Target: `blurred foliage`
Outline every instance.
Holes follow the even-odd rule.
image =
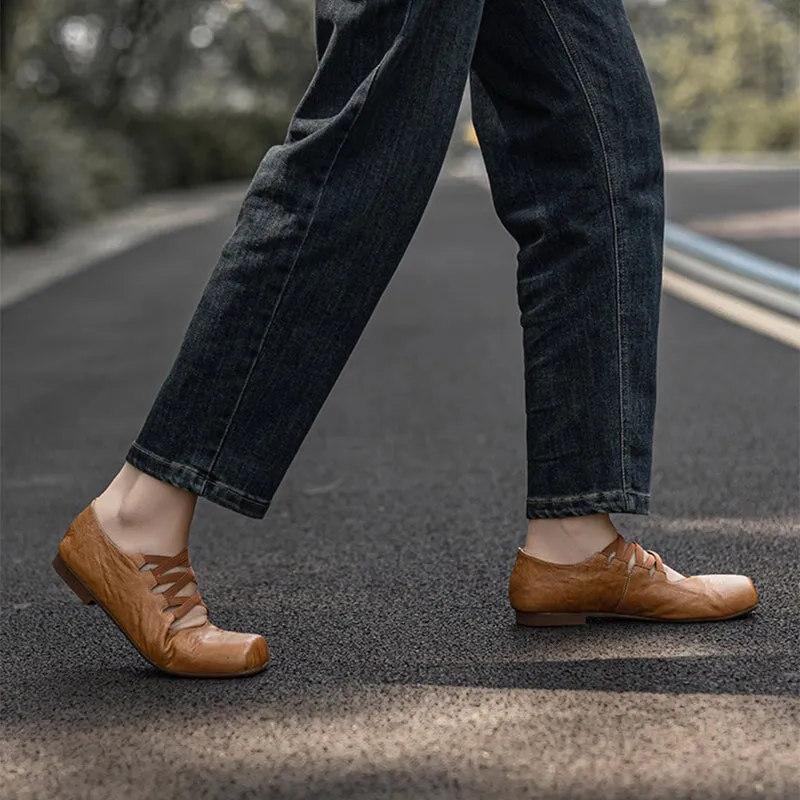
[[[3,74],[0,129],[0,230],[5,243],[28,241],[47,236],[59,228],[132,201],[141,192],[191,186],[218,180],[250,179],[268,147],[282,140],[294,107],[313,74],[315,62],[311,0],[121,0],[0,0]]]
[[[629,13],[645,57],[659,105],[665,147],[707,153],[800,149],[800,97],[797,80],[800,69],[800,39],[798,32],[800,5],[796,0],[672,0],[667,3],[630,2]]]
[[[0,127],[0,149],[2,156],[0,167],[0,206],[3,240],[10,242],[31,240],[46,236],[63,226],[89,218],[106,209],[118,207],[133,200],[141,189],[139,153],[127,137],[105,127],[87,130],[84,121],[67,104],[57,101],[43,103],[4,90],[2,123]]]
[[[0,0],[0,25],[2,81],[0,133],[0,232],[5,243],[43,238],[60,227],[127,203],[143,192],[236,178],[249,179],[269,146],[281,141],[292,113],[315,68],[312,0]],[[798,98],[800,3],[796,0],[625,0],[657,93],[666,148],[703,151],[784,150],[800,148],[800,102]]]

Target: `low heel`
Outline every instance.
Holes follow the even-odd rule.
[[[95,601],[89,592],[74,574],[70,570],[58,553],[52,563],[54,570],[85,605],[90,605],[95,603]]]
[[[586,624],[587,619],[585,614],[575,613],[529,613],[516,611],[516,625],[534,627],[565,626],[581,625]]]

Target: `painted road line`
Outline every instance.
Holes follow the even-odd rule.
[[[677,271],[711,286],[740,295],[759,304],[794,318],[800,318],[800,294],[788,292],[729,271],[723,268],[699,259],[678,250],[667,248],[665,252],[665,262]]]
[[[800,271],[779,263],[756,255],[741,249],[695,232],[675,223],[668,221],[665,226],[665,246],[699,258],[706,262],[719,266],[727,270],[789,292],[800,293]]]
[[[762,308],[748,301],[727,294],[714,288],[708,287],[665,267],[663,271],[663,289],[670,294],[698,306],[732,322],[800,350],[800,324],[790,318]]]
[[[782,208],[774,208],[758,211],[740,212],[696,218],[691,221],[691,229],[696,232],[719,238],[749,240],[747,239],[784,238],[795,239],[800,238],[800,206],[791,206]]]

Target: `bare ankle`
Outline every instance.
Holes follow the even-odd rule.
[[[188,545],[189,532],[196,504],[197,496],[187,491],[166,483],[138,470],[127,462],[105,490],[96,498],[93,505],[100,524],[112,540],[125,551],[132,549],[165,555],[176,552]]]
[[[616,539],[618,533],[607,513],[548,519],[529,519],[526,542],[524,548],[525,552],[538,558],[556,563],[577,563],[600,551]]]

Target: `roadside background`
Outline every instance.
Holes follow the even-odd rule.
[[[4,0],[0,6],[2,38],[1,206],[0,229],[3,245],[40,241],[63,229],[134,202],[145,194],[224,181],[249,179],[269,145],[281,141],[292,112],[315,68],[312,0],[94,0]],[[800,150],[799,40],[800,7],[795,0],[628,0],[627,5],[659,101],[666,149],[684,154],[791,154]]]

